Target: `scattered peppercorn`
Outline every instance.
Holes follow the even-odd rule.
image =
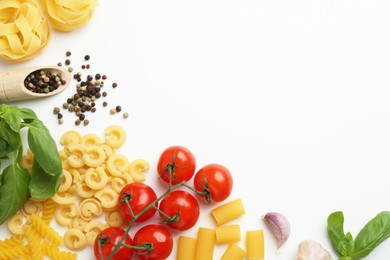
[[[60,112],[60,108],[56,107],[54,107],[53,110],[53,112],[55,115],[59,113]]]
[[[111,114],[115,114],[116,113],[116,109],[115,108],[111,108],[110,111]]]
[[[104,74],[102,77],[103,80],[106,80],[107,78],[106,74],[105,76]]]
[[[80,113],[79,118],[81,121],[85,119],[85,115],[84,114],[81,114]]]
[[[71,52],[69,51],[67,51],[66,54],[67,57],[71,56]]]
[[[58,119],[58,122],[60,125],[63,124],[64,121],[62,117],[61,119]]]
[[[87,61],[90,59],[90,55],[85,55],[84,59]]]
[[[66,59],[65,62],[66,65],[70,65],[71,63],[72,62],[68,59]]]
[[[75,126],[76,124],[77,126],[81,124],[81,120],[79,119],[78,118],[75,122]]]
[[[69,73],[73,72],[73,68],[71,67],[69,67],[68,70],[68,72],[71,72]]]
[[[60,112],[59,114],[58,112],[57,117],[59,119],[63,118],[63,116]]]
[[[84,65],[82,65],[81,68],[84,69],[87,67]]]
[[[89,123],[89,119],[88,121],[87,119],[83,121],[83,123],[86,127]]]
[[[59,63],[58,61],[57,66],[62,67],[62,63],[60,61]]]
[[[114,82],[113,84],[112,82],[112,87],[115,88],[119,85],[118,84]]]
[[[123,118],[126,119],[130,116],[129,115],[126,111],[124,114],[123,112]]]
[[[122,106],[116,106],[115,110],[117,111],[115,112],[120,112],[122,108],[120,107]]]
[[[86,69],[89,69],[90,68],[90,64],[87,64],[86,67]]]
[[[105,107],[109,104],[107,102],[103,102],[103,106]]]
[[[106,91],[105,90],[102,94],[104,98],[105,97],[108,95]]]

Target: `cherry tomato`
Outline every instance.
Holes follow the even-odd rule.
[[[226,199],[231,193],[233,185],[233,181],[232,176],[229,170],[225,167],[221,165],[217,164],[209,164],[200,169],[196,174],[194,180],[194,185],[195,189],[204,193],[200,196],[205,200],[205,203],[209,204],[213,201],[216,202],[220,202]]]
[[[191,179],[195,172],[196,164],[195,158],[191,152],[186,148],[182,146],[171,146],[164,150],[160,156],[157,167],[157,171],[160,176],[165,182],[169,183],[170,179],[170,175],[172,175],[171,180],[171,184],[177,184],[183,181],[187,182],[187,181]]]
[[[140,249],[133,249],[140,259],[159,260],[167,259],[171,252],[173,247],[173,238],[168,229],[161,225],[153,224],[142,227],[137,231],[134,237],[133,246],[140,246],[145,248],[144,250]]]
[[[199,217],[199,205],[196,199],[189,193],[185,191],[179,190],[170,192],[166,197],[165,196],[162,200],[159,206],[160,212],[160,217],[166,221],[167,225],[176,230],[182,231],[187,230],[195,225]]]
[[[125,186],[121,191],[119,195],[118,201],[118,205],[121,213],[125,219],[130,222],[132,219],[131,211],[132,211],[135,216],[143,210],[148,206],[152,204],[157,198],[157,196],[153,189],[147,185],[142,183],[132,183]],[[142,222],[150,218],[155,214],[156,210],[155,208],[151,208],[148,210],[135,221],[138,222]],[[157,201],[155,205],[157,208]],[[129,205],[131,209],[129,209]]]
[[[110,227],[103,230],[96,238],[94,244],[94,254],[97,260],[103,260],[108,258],[111,253],[115,248],[115,247],[121,240],[125,233],[123,229],[116,227]],[[132,258],[133,250],[134,249],[122,246],[113,256],[111,259],[114,260],[129,260]],[[127,234],[124,243],[127,245],[133,245],[131,237]]]

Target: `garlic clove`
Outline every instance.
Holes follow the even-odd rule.
[[[323,248],[321,244],[316,241],[312,240],[305,240],[300,243],[298,247],[298,251],[297,260],[333,260],[332,256],[331,255],[327,250]]]
[[[285,242],[286,242],[290,235],[290,226],[289,222],[286,217],[282,214],[277,212],[271,212],[266,214],[263,218],[269,228],[271,229],[277,240],[277,245],[279,249]]]

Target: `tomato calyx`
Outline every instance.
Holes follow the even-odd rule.
[[[133,194],[131,193],[122,192],[123,196],[124,195],[122,199],[121,198],[121,203],[124,204],[126,204],[129,211],[132,216],[134,217],[134,214],[130,205],[130,202],[133,196]]]
[[[134,249],[137,250],[137,254],[139,255],[143,255],[154,250],[154,246],[153,243],[147,242],[143,243],[142,243],[135,246],[130,246]],[[141,251],[143,252],[138,252]]]
[[[177,223],[180,219],[180,209],[178,206],[177,211],[175,215],[171,217],[163,212],[162,210],[158,209],[158,210],[162,215],[163,216],[162,219],[166,225],[168,223],[174,224]]]
[[[204,196],[205,202],[207,205],[211,204],[213,200],[212,199],[211,192],[208,186],[208,181],[206,177],[207,176],[203,176],[204,180],[204,184],[198,181],[197,182],[199,185],[203,190],[204,191],[197,191],[197,194],[203,196]]]
[[[176,175],[175,168],[179,168],[183,169],[188,167],[183,167],[176,164],[177,152],[177,150],[175,149],[172,156],[172,162],[168,164],[164,167],[163,175],[167,173],[169,174],[169,183],[172,183],[172,178],[176,183],[177,181],[177,177]]]

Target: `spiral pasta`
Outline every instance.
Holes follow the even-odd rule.
[[[50,36],[50,32],[47,20],[44,17],[37,2],[33,0],[14,0],[12,1],[2,1],[0,7],[0,57],[12,61],[22,61],[30,59],[39,53],[48,43]]]
[[[44,222],[42,218],[35,214],[33,214],[27,221],[27,223],[30,223],[32,227],[34,227],[41,237],[45,238],[51,242],[52,244],[59,245],[63,243],[63,240],[61,236],[51,227],[46,223]]]

